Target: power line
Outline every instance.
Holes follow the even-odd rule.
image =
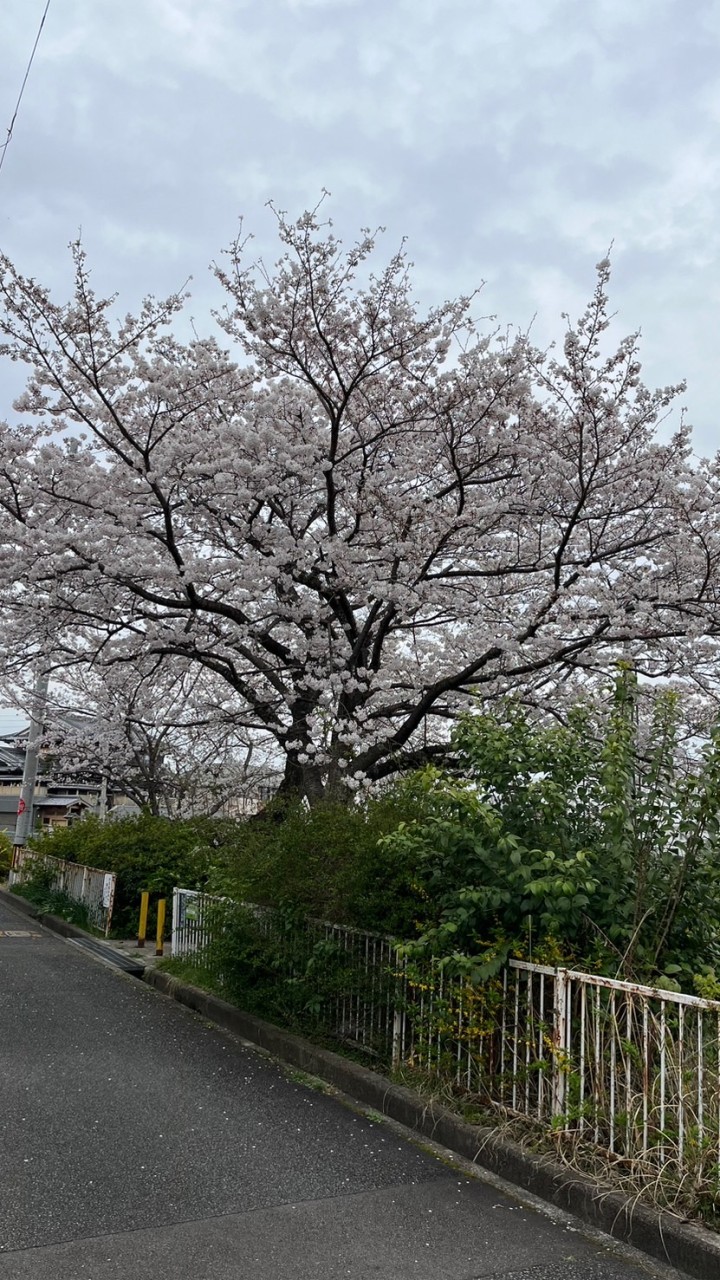
[[[0,146],[0,171],[3,165],[11,139],[26,85],[50,5],[51,0],[46,0],[45,8],[39,26],[21,86],[19,94],[7,133],[6,140]]]

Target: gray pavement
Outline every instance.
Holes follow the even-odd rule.
[[[541,1280],[634,1280],[671,1273],[650,1262],[639,1263],[560,1215],[549,1215],[441,1161],[380,1121],[366,1117],[287,1075],[279,1067],[136,980],[115,972],[0,903],[0,1280],[118,1280],[142,1274],[161,1280],[312,1280],[478,1280],[483,1277]]]

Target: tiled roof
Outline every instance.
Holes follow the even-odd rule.
[[[94,804],[86,798],[81,796],[72,795],[68,796],[48,796],[34,799],[33,808],[50,807],[68,807],[79,804],[85,808],[95,808]],[[0,795],[0,813],[17,813],[19,795]]]
[[[85,807],[94,807],[89,799],[83,796],[77,795],[67,795],[63,796],[45,796],[35,800],[34,805],[38,807],[59,807],[79,804]]]

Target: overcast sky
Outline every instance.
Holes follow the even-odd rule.
[[[27,718],[14,711],[0,708],[0,737],[15,731],[22,727],[27,722]]]
[[[480,309],[524,328],[537,312],[536,335],[542,341],[562,334],[561,311],[576,312],[592,290],[594,265],[614,240],[614,300],[620,333],[642,326],[645,377],[653,385],[688,379],[685,401],[703,454],[719,448],[716,351],[720,297],[720,4],[713,0],[410,0],[53,0],[0,179],[0,243],[21,268],[62,291],[67,280],[65,246],[81,227],[99,289],[120,290],[123,303],[132,307],[143,292],[169,292],[193,274],[192,314],[199,329],[209,327],[214,291],[206,266],[232,240],[241,212],[263,251],[272,256],[268,198],[294,214],[315,203],[324,186],[333,194],[328,206],[340,234],[350,239],[361,226],[385,225],[388,254],[406,234],[422,301],[436,302],[487,281]],[[0,130],[6,130],[46,0],[4,0],[0,8]],[[7,399],[14,378],[0,369],[0,393]]]

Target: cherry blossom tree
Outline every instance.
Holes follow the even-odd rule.
[[[236,726],[228,686],[201,666],[174,659],[139,657],[133,664],[105,665],[78,663],[56,673],[44,705],[44,753],[54,778],[69,782],[94,778],[111,794],[124,796],[149,813],[175,818],[221,815],[235,818],[262,808],[282,780],[272,739]],[[16,706],[26,705],[31,691],[17,688],[8,695]]]
[[[443,752],[447,722],[474,693],[489,697],[515,687],[548,695],[568,673],[605,667],[624,652],[650,671],[675,672],[690,663],[696,638],[713,631],[718,559],[716,474],[690,465],[690,430],[683,424],[663,443],[656,427],[681,387],[649,391],[641,383],[636,334],[609,345],[608,261],[599,263],[595,293],[578,322],[567,327],[562,356],[539,353],[524,334],[481,333],[472,320],[473,299],[464,297],[422,313],[414,299],[404,250],[373,271],[374,238],[367,232],[346,252],[316,210],[293,223],[277,214],[282,253],[272,270],[248,258],[248,242],[238,238],[216,273],[228,298],[217,318],[224,337],[181,342],[171,331],[184,299],[146,300],[138,316],[114,320],[115,299],[94,294],[82,247],[74,245],[75,295],[64,305],[0,257],[1,353],[30,367],[27,388],[15,405],[20,422],[3,426],[0,471],[0,568],[14,653],[44,637],[61,666],[86,661],[127,670],[150,657],[197,666],[226,683],[237,728],[270,735],[284,761],[284,786],[310,798],[342,793]]]

